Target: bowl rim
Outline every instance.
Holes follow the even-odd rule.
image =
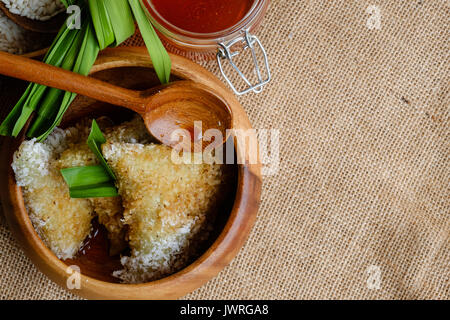
[[[215,276],[235,257],[247,239],[255,222],[260,202],[262,182],[261,175],[261,164],[248,164],[248,155],[243,154],[239,144],[235,141],[236,154],[244,164],[238,164],[238,176],[236,197],[229,217],[223,229],[217,238],[203,254],[190,264],[178,272],[158,280],[139,284],[131,284],[113,283],[100,280],[81,274],[81,289],[68,291],[86,298],[101,299],[171,299],[178,298],[198,288]],[[68,267],[66,263],[56,257],[40,238],[34,228],[26,210],[21,189],[15,183],[15,179],[11,164],[13,154],[23,140],[23,136],[17,139],[8,139],[4,142],[3,149],[8,151],[7,155],[2,162],[2,170],[7,178],[7,183],[1,187],[2,205],[10,228],[21,244],[26,254],[40,270],[55,282],[67,290],[66,281],[70,275],[66,272]],[[170,53],[174,67],[172,74],[183,78],[187,78],[205,84],[227,101],[235,114],[233,118],[233,128],[246,129],[252,128],[249,120],[244,110],[234,95],[225,87],[223,83],[210,72],[199,65],[185,58]],[[136,67],[153,68],[145,47],[134,48],[117,48],[104,50],[100,55],[91,71],[91,75],[103,70],[119,67]]]
[[[47,48],[44,48],[37,50],[25,53],[21,55],[22,57],[36,59],[45,55],[47,52],[49,48],[50,47],[45,47]]]

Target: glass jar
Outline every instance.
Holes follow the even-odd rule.
[[[156,9],[151,0],[141,0],[143,6],[149,19],[156,29],[168,51],[184,56],[196,61],[217,59],[220,70],[226,81],[237,95],[242,95],[251,91],[258,93],[262,91],[264,85],[271,81],[271,77],[270,70],[266,52],[258,38],[253,34],[259,26],[267,10],[269,4],[269,0],[255,0],[247,14],[236,24],[222,31],[211,33],[197,33],[184,30],[166,20]],[[235,63],[236,56],[245,52],[250,52],[254,66],[256,78],[253,83],[241,70]],[[224,65],[227,61],[231,66],[244,81],[245,87],[238,89],[231,81],[228,75],[226,74]],[[262,64],[257,57],[257,50],[262,54]]]

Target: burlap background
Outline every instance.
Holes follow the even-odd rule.
[[[186,297],[190,299],[218,298],[222,299],[257,298],[281,299],[342,298],[393,298],[400,299],[423,298],[450,299],[450,166],[449,93],[450,11],[449,2],[444,0],[424,1],[342,1],[274,0],[259,35],[270,55],[274,78],[273,82],[261,95],[248,95],[240,100],[256,128],[279,129],[281,133],[281,162],[278,174],[265,178],[259,219],[248,241],[236,259],[212,281]],[[8,230],[3,219],[0,228],[0,298],[5,299],[67,299],[76,297],[59,288],[39,272],[23,254]],[[381,30],[367,28],[367,21],[370,16],[366,10],[372,4],[381,9]],[[373,280],[378,268],[381,273],[380,289]],[[218,75],[216,63],[207,63],[207,67]]]

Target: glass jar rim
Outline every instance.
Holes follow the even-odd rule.
[[[141,2],[148,2],[148,7],[143,3],[144,8],[149,18],[158,31],[165,35],[170,37],[175,40],[190,43],[195,43],[199,44],[199,41],[205,44],[215,44],[227,40],[231,37],[234,37],[236,33],[249,28],[254,21],[258,18],[260,14],[264,12],[265,5],[268,5],[269,0],[255,0],[251,8],[243,19],[242,19],[235,25],[229,28],[213,33],[198,33],[185,30],[174,25],[165,19],[155,8],[151,0],[141,0]]]

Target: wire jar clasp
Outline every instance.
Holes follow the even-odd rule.
[[[251,91],[255,93],[259,93],[262,92],[264,86],[271,81],[271,74],[267,54],[259,39],[255,36],[250,34],[249,30],[245,30],[241,36],[226,43],[219,43],[219,49],[217,53],[217,61],[222,74],[228,84],[237,95],[241,96]],[[257,77],[257,82],[252,84],[250,80],[244,74],[235,63],[233,59],[235,57],[249,49],[250,49],[254,65],[254,69]],[[237,89],[225,72],[223,64],[224,60],[228,61],[234,69],[244,81],[247,85],[247,87],[241,90]],[[257,57],[256,50],[254,50],[259,48],[263,55],[265,73],[262,73]],[[243,50],[233,50],[232,47],[239,43],[243,43]],[[267,78],[263,79],[263,74],[265,74]]]

